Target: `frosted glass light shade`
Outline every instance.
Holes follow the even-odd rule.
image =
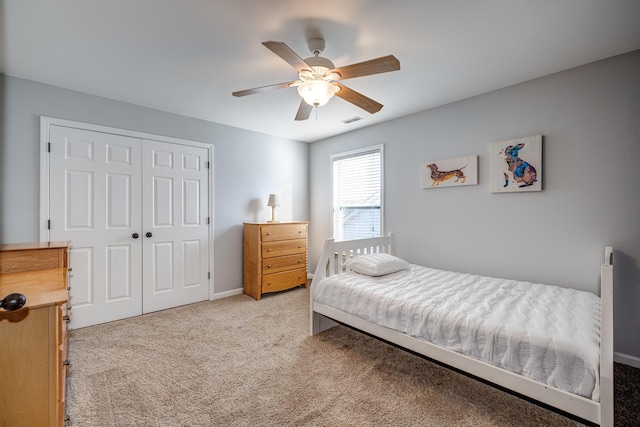
[[[309,80],[299,85],[297,89],[300,96],[304,99],[306,103],[312,106],[321,106],[327,103],[329,99],[331,99],[340,88],[323,80]]]

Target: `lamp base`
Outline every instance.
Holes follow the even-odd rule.
[[[275,206],[271,206],[272,210],[272,216],[271,220],[269,220],[266,222],[273,223],[280,222],[275,219]]]

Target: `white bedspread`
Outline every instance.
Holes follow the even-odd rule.
[[[410,269],[379,277],[371,277],[352,272],[331,276],[314,285],[312,292],[314,301],[354,315],[374,323],[390,328],[506,369],[566,391],[599,401],[599,379],[600,298],[591,293],[553,286],[449,272],[412,265]]]

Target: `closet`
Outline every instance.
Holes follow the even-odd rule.
[[[212,147],[206,144],[160,137],[132,132],[43,118],[43,142],[47,144],[43,168],[48,177],[40,191],[48,194],[40,196],[48,208],[41,212],[47,228],[41,233],[51,241],[71,241],[69,253],[72,314],[70,328],[77,328],[111,321],[208,299],[210,290],[211,239],[210,194]]]

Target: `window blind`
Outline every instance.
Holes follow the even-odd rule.
[[[350,155],[334,157],[332,164],[333,176],[332,200],[333,222],[333,237],[339,241],[381,236],[381,214],[382,162],[381,148],[375,149]]]

